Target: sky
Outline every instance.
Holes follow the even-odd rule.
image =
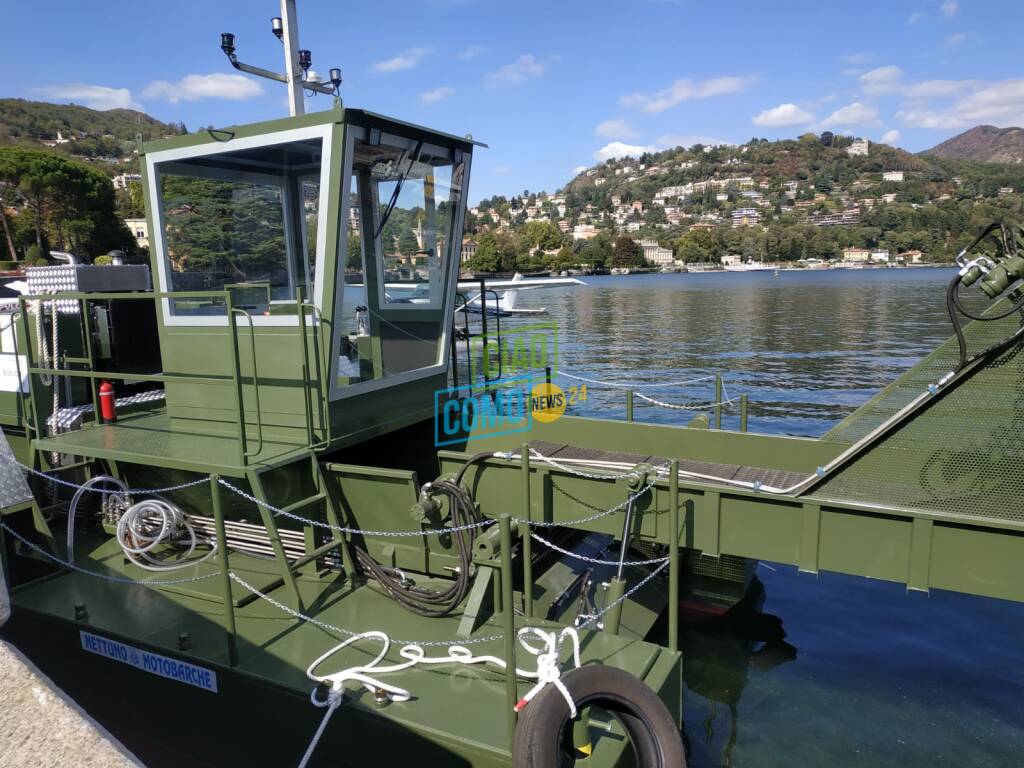
[[[344,103],[486,142],[491,148],[476,152],[469,199],[561,188],[577,170],[611,157],[695,143],[743,143],[752,137],[789,138],[810,130],[849,133],[919,152],[975,124],[1024,125],[1024,66],[1018,52],[1024,9],[1020,0],[864,0],[848,2],[798,0],[711,2],[696,0],[518,0],[394,0],[388,3],[298,0],[300,45],[313,51],[313,69],[325,74],[332,65],[342,68]],[[282,47],[270,32],[270,18],[281,13],[277,0],[52,1],[46,4],[0,0],[4,32],[0,55],[0,95],[81,104],[101,109],[131,107],[190,128],[244,123],[288,114],[283,85],[235,73],[219,48],[219,33],[233,31],[240,60],[270,69],[283,70]],[[330,97],[307,98],[308,112],[330,108]]]

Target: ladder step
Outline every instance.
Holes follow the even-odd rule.
[[[326,494],[321,492],[301,500],[282,509],[285,514],[296,514],[298,511],[314,505],[318,505],[326,500]]]

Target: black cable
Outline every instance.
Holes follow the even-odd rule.
[[[1021,336],[1024,325],[1011,335],[983,350],[970,358],[967,355],[967,342],[959,315],[975,321],[987,322],[1000,320],[1024,310],[1024,297],[1019,290],[1010,293],[1012,298],[1016,293],[1018,297],[1009,309],[996,314],[988,315],[975,313],[964,306],[959,293],[960,275],[956,275],[949,283],[946,293],[946,307],[958,344],[958,363],[953,373],[961,371],[969,364],[981,358],[1006,348]],[[1015,241],[1008,226],[1003,221],[996,221],[987,226],[961,254],[965,255],[993,233],[997,229],[1001,230],[998,243],[1005,258],[1016,254]]]
[[[470,527],[452,532],[457,549],[459,563],[455,579],[450,586],[442,590],[436,590],[408,583],[397,577],[400,572],[379,563],[362,547],[354,546],[355,555],[361,569],[378,583],[390,597],[408,610],[426,617],[439,617],[447,615],[461,604],[469,588],[469,572],[472,561],[473,547],[479,528]],[[469,467],[481,460],[493,456],[493,452],[483,452],[470,457],[463,465],[453,480],[437,480],[430,484],[430,493],[436,492],[446,495],[449,500],[449,516],[454,529],[477,525],[482,519],[468,490],[461,483]]]

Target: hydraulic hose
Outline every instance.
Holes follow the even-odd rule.
[[[479,529],[473,526],[482,521],[472,497],[461,483],[471,465],[493,456],[493,452],[482,452],[473,456],[466,461],[452,480],[438,480],[425,486],[429,493],[437,492],[448,496],[450,515],[459,564],[456,570],[456,577],[450,586],[440,591],[410,584],[401,571],[384,566],[375,560],[365,548],[357,545],[353,547],[359,567],[378,583],[391,598],[411,612],[427,617],[440,617],[448,614],[460,605],[469,589],[469,573],[472,560],[473,546]]]

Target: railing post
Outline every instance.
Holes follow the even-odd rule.
[[[523,512],[522,517],[523,522],[520,529],[522,542],[524,583],[524,610],[526,618],[533,618],[533,588],[531,519],[530,467],[529,444],[523,443],[521,447],[522,503]]]
[[[715,395],[714,418],[714,429],[721,429],[722,415],[722,405],[723,387],[721,374],[716,374],[715,379]]]
[[[748,395],[744,393],[740,395],[740,432],[748,432]]]
[[[236,407],[238,419],[240,441],[239,446],[239,466],[246,466],[247,462],[246,452],[247,448],[243,387],[240,369],[240,358],[232,296],[230,291],[225,291],[225,304],[227,319],[227,327],[230,343],[233,381],[235,386],[236,402]]]
[[[632,390],[626,390],[626,422],[632,422],[634,418],[634,394]]]
[[[94,372],[96,367],[94,357],[91,324],[91,318],[88,311],[89,306],[86,298],[80,298],[79,304],[85,342],[86,354],[89,360],[89,370]],[[95,379],[90,377],[88,383],[93,404],[95,424],[100,422],[100,407],[98,393]]]
[[[516,641],[512,575],[512,552],[511,516],[506,513],[499,516],[501,556],[501,584],[504,646],[506,667],[505,671],[506,701],[509,749],[512,750],[517,719],[515,708],[518,698],[516,670],[516,654],[515,649]]]
[[[235,619],[229,561],[229,557],[221,498],[220,477],[216,474],[212,474],[209,479],[213,514],[214,518],[219,561],[221,570],[227,640],[230,666],[236,666],[238,661]]]
[[[669,625],[668,638],[669,650],[678,651],[679,614],[679,554],[678,550],[679,540],[679,492],[678,488],[679,474],[679,460],[673,460],[670,465],[669,490],[669,530],[671,538],[669,544]]]

